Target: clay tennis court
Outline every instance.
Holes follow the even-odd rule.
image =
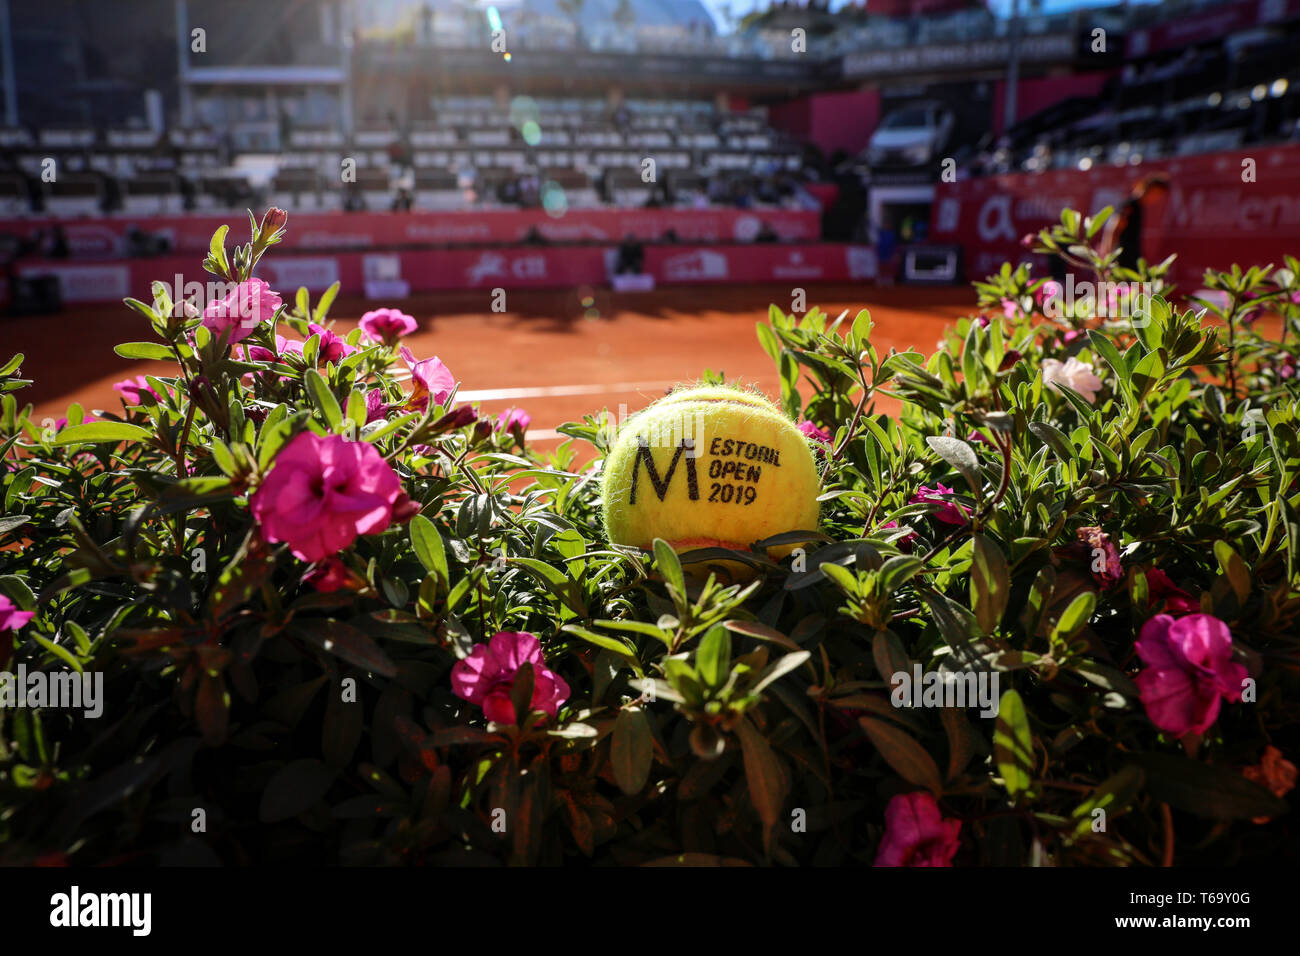
[[[780,390],[774,367],[759,345],[753,329],[773,301],[789,311],[792,292],[790,284],[669,289],[648,293],[616,294],[603,290],[508,293],[508,312],[492,313],[487,292],[429,296],[391,303],[414,316],[421,327],[405,341],[420,359],[438,355],[461,383],[460,397],[493,414],[515,405],[532,414],[531,439],[543,448],[554,444],[556,426],[602,408],[639,410],[676,382],[695,380],[706,368],[724,372],[729,380],[757,385],[772,396]],[[113,382],[141,374],[172,375],[174,368],[166,363],[123,360],[112,351],[115,344],[154,338],[145,321],[123,305],[69,308],[63,314],[3,320],[3,353],[24,352],[23,375],[36,383],[18,394],[19,401],[35,403],[38,417],[61,417],[74,400],[87,409],[121,410]],[[974,309],[974,294],[967,288],[879,288],[862,285],[808,286],[807,301],[833,316],[869,307],[876,324],[877,349],[933,348],[946,324]],[[340,328],[351,329],[369,305],[358,299],[340,298],[330,312]]]

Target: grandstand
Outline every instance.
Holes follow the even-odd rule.
[[[56,260],[127,261],[102,294],[132,282],[131,259],[192,252],[202,231],[247,209],[279,204],[300,218],[303,252],[410,253],[485,247],[600,246],[580,275],[601,282],[615,243],[694,244],[647,260],[664,263],[658,282],[688,276],[739,278],[760,259],[781,279],[815,263],[827,280],[869,280],[888,233],[897,244],[940,239],[975,261],[971,244],[989,240],[953,218],[987,175],[1089,176],[1108,168],[1132,179],[1152,164],[1255,147],[1275,149],[1300,138],[1300,3],[1290,0],[1125,5],[1008,19],[971,0],[896,0],[883,4],[774,3],[721,28],[697,0],[609,0],[478,3],[426,0],[141,0],[124,9],[60,0],[31,4],[8,2],[0,149],[0,237],[15,276],[36,274]],[[416,264],[379,266],[340,258],[308,275],[411,275]],[[877,130],[897,130],[918,115],[927,116],[924,145],[883,146]],[[567,282],[575,266],[522,267]],[[708,246],[778,245],[765,256]],[[958,171],[955,185],[940,175],[950,158]]]

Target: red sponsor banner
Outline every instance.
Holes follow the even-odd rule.
[[[681,242],[751,242],[766,225],[783,241],[806,241],[820,238],[820,210],[710,208],[706,209],[573,209],[557,217],[540,210],[493,210],[393,213],[290,213],[290,228],[280,249],[296,251],[333,251],[473,245],[512,244],[537,236],[554,243],[617,243],[629,235],[644,241],[661,240],[671,230]],[[76,219],[25,219],[0,221],[0,233],[31,241],[41,232],[48,234],[56,222],[63,230],[72,258],[118,258],[130,255],[140,236],[166,240],[171,253],[204,256],[212,235],[222,224],[230,224],[235,238],[241,233],[241,217],[232,214],[223,216],[119,217]]]
[[[645,269],[660,284],[792,281],[797,282],[838,282],[874,279],[876,275],[875,250],[867,246],[822,243],[817,245],[787,246],[772,244],[738,246],[682,247],[668,245],[647,247],[645,251]]]
[[[407,284],[411,293],[482,289],[545,289],[607,284],[618,247],[594,246],[456,249],[298,255],[277,252],[259,265],[259,275],[287,299],[302,285],[317,294],[337,280],[346,295],[363,295],[368,284]],[[770,282],[842,282],[872,279],[876,273],[875,252],[868,246],[822,243],[798,245],[769,244],[663,245],[645,247],[645,270],[658,284]],[[65,303],[118,302],[128,294],[148,301],[153,280],[167,283],[174,300],[189,299],[204,303],[227,292],[200,268],[193,257],[170,256],[146,259],[76,263],[65,260],[21,260],[14,265],[15,274],[24,277],[57,275]]]
[[[1122,167],[1103,166],[1086,171],[1071,170],[986,177],[938,185],[932,210],[931,239],[962,245],[967,278],[981,278],[996,271],[1004,261],[1018,262],[1038,259],[1020,245],[1021,238],[1057,221],[1066,206],[1091,214],[1106,206],[1120,207],[1135,182],[1154,173],[1164,173],[1171,184],[1167,201],[1144,222],[1142,255],[1150,262],[1178,253],[1172,276],[1184,292],[1197,288],[1206,268],[1281,264],[1283,254],[1300,254],[1300,144],[1282,146],[1215,153]]]

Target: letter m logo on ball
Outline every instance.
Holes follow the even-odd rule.
[[[643,436],[637,436],[638,450],[634,465],[628,501],[630,505],[636,504],[638,480],[643,467],[655,493],[660,501],[664,501],[669,486],[684,452],[693,449],[694,444],[692,439],[682,439],[677,446],[666,472],[661,479],[648,442]],[[689,500],[699,500],[697,476],[694,457],[689,455],[686,458],[686,477]]]

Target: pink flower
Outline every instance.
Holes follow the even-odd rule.
[[[1005,298],[1001,300],[1003,314],[1008,319],[1014,320],[1019,312],[1019,308],[1016,302],[1010,299]]]
[[[1042,363],[1042,375],[1044,384],[1058,391],[1062,385],[1069,387],[1091,404],[1095,401],[1097,391],[1101,389],[1103,383],[1095,374],[1092,366],[1072,356],[1064,364],[1056,359],[1045,359]]]
[[[1271,745],[1267,745],[1259,764],[1243,768],[1242,773],[1248,779],[1268,789],[1278,798],[1282,798],[1295,787],[1298,775],[1296,766],[1283,755],[1282,751]],[[1268,822],[1269,817],[1254,817],[1253,822],[1260,824]]]
[[[359,535],[377,533],[408,514],[411,502],[402,489],[401,480],[372,445],[364,441],[348,441],[336,434],[323,437],[303,431],[278,453],[271,469],[250,499],[250,507],[266,541],[287,542],[295,555],[305,561],[319,561],[348,547]]]
[[[485,644],[476,644],[468,656],[454,665],[451,676],[453,692],[464,700],[480,706],[488,720],[503,724],[516,724],[516,716],[511,698],[513,683],[521,666],[526,662],[532,664],[534,680],[530,709],[542,711],[554,718],[558,708],[569,696],[570,688],[563,679],[545,666],[540,643],[535,635],[525,632],[498,632]]]
[[[1054,280],[1047,280],[1038,288],[1034,294],[1036,302],[1040,305],[1043,305],[1054,298],[1061,296],[1063,291],[1061,285]]]
[[[1187,592],[1176,586],[1164,571],[1153,567],[1145,573],[1150,601],[1153,605],[1161,600],[1165,601],[1165,612],[1176,615],[1200,612],[1200,603]]]
[[[154,401],[161,401],[161,396],[149,386],[145,376],[139,376],[133,379],[127,379],[117,382],[112,386],[121,396],[125,405],[141,405],[146,395],[151,396]]]
[[[401,337],[417,330],[417,323],[413,317],[396,309],[384,308],[367,312],[361,317],[359,325],[372,340],[391,344]]]
[[[1088,561],[1094,581],[1103,588],[1110,588],[1123,579],[1124,575],[1119,551],[1109,537],[1099,526],[1077,528],[1076,535],[1079,540],[1090,553],[1084,559]]]
[[[896,539],[894,543],[898,545],[900,549],[910,551],[912,546],[918,539],[918,535],[913,531],[909,529],[906,533]],[[896,529],[901,527],[896,521],[890,520],[879,525],[877,530]]]
[[[1226,623],[1211,615],[1196,612],[1179,619],[1163,614],[1154,616],[1143,627],[1135,649],[1146,666],[1136,678],[1140,696],[1149,718],[1157,727],[1178,737],[1207,730],[1216,721],[1221,700],[1240,701],[1247,670],[1232,660],[1232,637]]]
[[[960,847],[961,820],[944,818],[934,797],[926,790],[893,796],[885,809],[885,831],[874,865],[878,867],[948,867]]]
[[[247,361],[268,362],[275,362],[283,355],[292,353],[301,356],[304,343],[296,340],[290,340],[276,333],[275,339],[276,345],[275,352],[260,345],[245,345],[245,356]]]
[[[805,420],[798,425],[798,430],[807,438],[825,445],[829,445],[831,440],[829,432],[819,427],[813,422]]]
[[[338,364],[345,357],[357,351],[356,347],[347,344],[344,339],[323,326],[313,322],[308,325],[309,331],[313,334],[319,336],[319,342],[318,359],[328,363]]]
[[[85,424],[93,422],[100,421],[98,417],[92,413],[84,413],[80,424]],[[68,418],[61,417],[55,421],[55,430],[58,431],[68,426],[69,422]]]
[[[437,357],[417,362],[408,347],[402,347],[400,353],[411,371],[414,388],[406,407],[414,410],[423,411],[428,407],[430,400],[436,405],[442,405],[454,389],[455,381],[451,373]]]
[[[1063,332],[1061,337],[1063,344],[1067,345],[1079,338],[1084,334],[1083,331],[1072,329]]]
[[[938,482],[934,488],[923,486],[910,498],[910,503],[936,502],[943,506],[931,516],[944,524],[964,525],[968,522],[966,512],[959,503],[949,500],[944,496],[950,496],[954,494],[954,490]]]
[[[366,396],[367,416],[366,420],[367,424],[385,417],[390,407],[383,400],[383,393],[380,389],[376,388],[369,391]]]
[[[525,432],[531,424],[532,418],[526,411],[516,408],[511,408],[501,413],[497,420],[496,430],[513,434],[516,430],[521,434]]]
[[[354,588],[359,582],[356,575],[341,561],[336,557],[331,557],[316,566],[302,578],[303,583],[309,585],[319,592],[325,593]]]
[[[283,303],[281,297],[273,291],[265,281],[255,278],[239,283],[226,297],[208,303],[204,310],[202,324],[217,338],[227,329],[231,329],[228,341],[233,344],[247,338],[258,323],[271,319]]]
[[[19,610],[6,595],[0,594],[0,631],[16,631],[31,620],[35,616],[35,612]]]
[[[990,440],[981,433],[976,430],[972,429],[969,433],[966,439],[966,443],[981,443],[987,445],[991,445]]]

